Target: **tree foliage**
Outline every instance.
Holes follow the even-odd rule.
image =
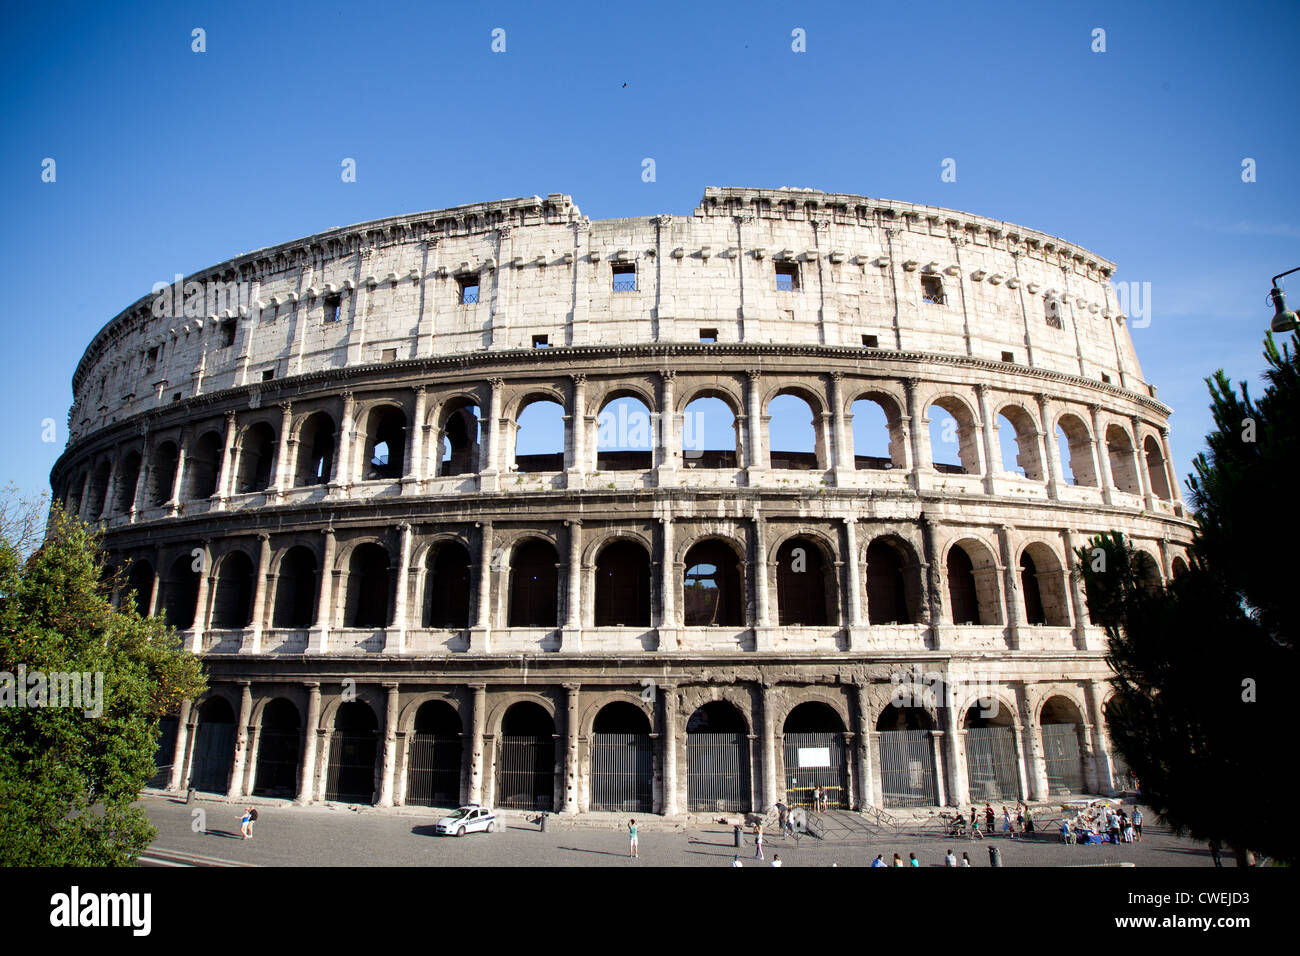
[[[140,617],[130,599],[117,611],[109,600],[115,577],[106,570],[96,534],[55,505],[41,546],[25,559],[8,535],[0,537],[0,671],[15,679],[21,665],[28,674],[102,674],[102,714],[88,717],[84,706],[0,706],[0,863],[7,865],[128,865],[146,848],[155,834],[142,809],[132,806],[153,771],[161,716],[205,688],[199,660],[181,649],[178,634],[160,620]]]
[[[1244,382],[1239,396],[1221,371],[1208,379],[1215,427],[1189,481],[1196,523],[1188,570],[1162,587],[1143,578],[1139,552],[1118,532],[1096,537],[1077,552],[1079,570],[1085,581],[1090,619],[1107,632],[1115,693],[1104,712],[1114,745],[1141,781],[1143,798],[1174,830],[1245,851],[1258,851],[1291,862],[1299,855],[1295,828],[1290,825],[1290,749],[1282,735],[1289,724],[1289,695],[1296,681],[1295,608],[1287,599],[1287,564],[1279,560],[1278,525],[1286,520],[1289,503],[1279,498],[1299,464],[1297,434],[1300,382],[1292,349],[1278,351],[1270,335],[1265,348],[1268,387],[1263,398],[1252,402]]]

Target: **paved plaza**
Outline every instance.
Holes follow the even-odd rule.
[[[494,834],[478,833],[461,838],[433,836],[433,824],[442,811],[410,807],[383,809],[337,805],[294,806],[284,801],[254,800],[260,816],[253,840],[241,839],[239,827],[242,804],[199,798],[189,805],[172,797],[149,794],[141,802],[159,833],[143,865],[378,866],[726,866],[737,853],[746,866],[758,865],[752,835],[746,832],[742,849],[735,849],[733,828],[701,818],[683,823],[651,817],[639,818],[640,858],[627,858],[627,838],[618,818],[577,823],[552,815],[543,833],[529,811],[505,811],[506,830]],[[1032,839],[1009,839],[1002,835],[986,840],[947,839],[918,823],[896,831],[830,840],[765,836],[765,857],[779,854],[785,866],[867,866],[879,852],[886,856],[916,854],[922,867],[942,866],[945,852],[968,853],[973,867],[990,866],[988,846],[998,847],[1005,867],[1133,863],[1140,867],[1206,867],[1214,865],[1204,844],[1172,836],[1165,828],[1148,821],[1142,844],[1064,846],[1054,833],[1039,833]],[[192,822],[197,809],[204,813],[197,827]]]

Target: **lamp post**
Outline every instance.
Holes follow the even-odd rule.
[[[1275,307],[1275,313],[1271,325],[1271,331],[1275,333],[1281,333],[1293,331],[1300,328],[1300,320],[1295,312],[1287,310],[1284,294],[1278,286],[1278,279],[1291,273],[1300,272],[1300,267],[1298,267],[1273,277],[1270,295]]]

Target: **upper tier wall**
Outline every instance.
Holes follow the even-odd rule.
[[[78,365],[69,422],[72,438],[146,410],[200,393],[324,369],[430,356],[532,347],[539,336],[549,345],[699,341],[707,329],[720,342],[824,344],[964,355],[1065,372],[1150,395],[1110,284],[1114,265],[1060,239],[997,221],[936,208],[808,191],[709,188],[694,215],[589,221],[565,195],[501,201],[366,223],[248,254],[143,298],[100,331]],[[463,286],[478,282],[477,302],[467,303]]]

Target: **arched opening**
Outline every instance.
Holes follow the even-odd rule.
[[[1002,409],[998,416],[998,433],[1003,472],[1037,481],[1044,480],[1038,448],[1038,433],[1032,417],[1021,407],[1012,405]]]
[[[194,442],[186,461],[186,500],[204,500],[216,493],[221,464],[222,448],[222,437],[214,431],[207,431]]]
[[[637,397],[630,395],[619,395],[604,405],[597,418],[596,471],[649,470],[652,466],[652,418],[648,406]]]
[[[1038,581],[1038,573],[1035,563],[1027,551],[1020,557],[1020,576],[1021,588],[1024,600],[1025,622],[1030,625],[1042,625],[1047,623],[1043,607]]]
[[[335,716],[333,733],[330,738],[326,791],[325,800],[354,803],[372,803],[375,795],[376,765],[378,749],[377,719],[371,707],[363,701],[343,702]]]
[[[1175,557],[1172,562],[1171,569],[1172,578],[1177,579],[1188,573],[1188,566],[1182,557]]]
[[[159,444],[153,455],[153,463],[149,473],[148,490],[148,499],[153,507],[159,507],[171,500],[178,458],[177,446],[168,440]]]
[[[108,497],[109,485],[112,473],[112,464],[108,459],[102,459],[93,471],[89,492],[89,516],[93,519],[97,518],[104,513]]]
[[[254,795],[293,799],[297,796],[299,759],[303,743],[298,708],[288,699],[276,698],[268,702],[262,714],[258,736],[257,755],[253,791]]]
[[[1063,480],[1077,486],[1096,487],[1098,483],[1093,454],[1091,436],[1083,420],[1071,413],[1060,416],[1056,430],[1059,456],[1062,464]]]
[[[886,539],[875,539],[867,548],[866,561],[867,612],[869,624],[909,624],[917,622],[909,596],[904,568],[905,556],[897,545]]]
[[[844,736],[845,728],[839,714],[830,706],[821,702],[805,702],[795,707],[786,718],[783,728],[784,739],[785,801],[790,806],[811,806],[813,788],[821,787],[825,796],[825,805],[834,808],[849,807],[848,764]]]
[[[1127,494],[1140,494],[1140,486],[1134,458],[1134,450],[1128,432],[1118,425],[1112,424],[1106,430],[1106,442],[1112,478],[1116,489]]]
[[[180,630],[190,629],[195,621],[199,582],[199,573],[194,567],[196,560],[187,555],[178,558],[174,561],[162,583],[161,605],[167,623]]]
[[[706,395],[694,399],[684,408],[682,423],[682,451],[683,465],[688,468],[737,468],[740,460],[738,432],[735,413],[727,402],[716,396]]]
[[[750,769],[748,727],[742,714],[731,703],[715,701],[703,705],[692,714],[686,726],[688,775],[688,812],[739,812],[750,809]]]
[[[251,623],[253,612],[252,602],[254,568],[251,560],[244,552],[236,550],[226,555],[218,565],[211,626],[215,629],[239,629],[247,627]]]
[[[439,457],[436,474],[445,477],[474,473],[478,470],[479,452],[481,439],[480,424],[480,408],[464,399],[445,412],[439,431]]]
[[[371,409],[367,416],[365,452],[364,480],[391,480],[400,478],[404,472],[406,441],[406,416],[402,409],[391,405],[384,405]]]
[[[930,425],[931,460],[935,471],[945,474],[980,474],[980,464],[977,435],[973,416],[967,407],[954,397],[943,397],[935,400],[928,409]]]
[[[236,726],[233,712],[228,702],[222,697],[211,697],[200,706],[193,754],[190,786],[199,791],[224,794],[228,792],[233,767]]]
[[[463,758],[463,728],[460,716],[453,706],[443,701],[425,701],[417,711],[409,749],[406,803],[415,805],[449,807],[459,806],[461,798],[461,773]]]
[[[82,489],[84,488],[87,474],[83,472],[76,477],[71,483],[68,490],[66,501],[66,510],[72,515],[79,515],[81,509],[82,497]]]
[[[517,427],[515,438],[515,469],[522,473],[559,472],[564,469],[564,453],[567,437],[564,407],[558,403],[550,400],[535,399],[522,406],[516,419]]]
[[[649,626],[651,613],[651,572],[649,555],[643,546],[633,541],[622,540],[613,542],[601,550],[597,557],[595,573],[595,626]]]
[[[258,422],[246,428],[240,445],[238,477],[238,493],[254,493],[266,490],[271,484],[276,442],[275,432],[268,422]]]
[[[143,617],[149,615],[153,593],[155,572],[151,564],[145,559],[132,562],[127,579],[128,590],[134,593],[134,606],[137,613]]]
[[[114,512],[120,514],[128,514],[133,508],[142,461],[140,452],[132,450],[123,457],[116,486]]]
[[[530,810],[552,810],[555,805],[556,769],[555,723],[550,714],[537,703],[522,701],[510,706],[503,718],[496,774],[496,806]]]
[[[294,485],[298,487],[327,484],[333,478],[336,441],[335,436],[336,428],[332,416],[322,411],[318,411],[309,416],[299,431],[297,455],[294,479]]]
[[[981,624],[980,603],[978,599],[972,561],[964,549],[959,545],[954,545],[949,551],[946,562],[946,568],[951,615],[953,624]]]
[[[179,721],[176,715],[170,714],[162,717],[159,722],[158,737],[154,760],[155,772],[146,782],[146,786],[159,789],[167,786],[173,769]]]
[[[886,707],[877,720],[876,728],[879,740],[883,804],[888,807],[931,806],[938,804],[937,783],[932,735],[933,725],[929,714],[921,708],[913,706],[898,706],[894,703]]]
[[[272,626],[276,628],[307,628],[314,624],[317,593],[317,560],[313,551],[305,546],[299,545],[291,548],[282,558],[276,580],[276,590],[272,621]]]
[[[1020,762],[1017,750],[1012,716],[995,697],[969,707],[963,721],[969,790],[972,802],[988,802],[1020,800]]]
[[[1069,600],[1061,564],[1055,553],[1046,545],[1040,542],[1031,542],[1023,551],[1019,562],[1021,588],[1024,602],[1026,623],[1033,625],[1040,624],[1057,627],[1069,626]]]
[[[594,720],[591,751],[591,785],[590,810],[650,813],[652,808],[653,762],[650,721],[640,708],[628,702],[613,702],[602,707]]]
[[[836,616],[828,601],[828,595],[833,598],[834,588],[827,588],[826,573],[827,564],[821,550],[814,542],[805,538],[790,538],[778,548],[776,574],[777,582],[778,618],[780,626],[828,626]]]
[[[1145,551],[1138,550],[1133,552],[1132,563],[1132,568],[1143,587],[1152,592],[1159,590],[1162,585],[1162,580],[1159,565],[1153,557]]]
[[[742,626],[744,607],[740,563],[736,553],[722,540],[710,539],[690,547],[686,555],[683,582],[684,623],[686,627],[721,626]]]
[[[816,418],[810,402],[795,394],[783,393],[772,399],[768,406],[768,427],[769,457],[772,469],[813,470],[824,466],[822,459]]]
[[[867,395],[853,402],[851,407],[852,421],[852,433],[855,468],[861,470],[886,470],[906,467],[906,456],[902,436],[900,415],[896,404],[892,398],[882,395]]]
[[[1145,439],[1144,446],[1149,484],[1153,494],[1163,500],[1171,500],[1172,496],[1168,480],[1165,458],[1159,442],[1154,436],[1149,436]]]
[[[367,542],[355,548],[350,558],[345,623],[345,627],[364,628],[384,628],[390,625],[392,587],[389,557],[385,548],[377,543]]]
[[[424,627],[461,630],[470,626],[471,562],[469,551],[457,541],[446,540],[433,545],[427,558],[423,623]]]
[[[1040,723],[1049,793],[1054,794],[1078,793],[1084,791],[1084,778],[1081,742],[1082,720],[1077,706],[1067,698],[1055,695],[1045,703],[1041,712]]]
[[[509,602],[507,627],[538,627],[553,628],[558,625],[558,590],[557,555],[554,547],[550,542],[539,539],[531,539],[516,546],[511,556]]]

